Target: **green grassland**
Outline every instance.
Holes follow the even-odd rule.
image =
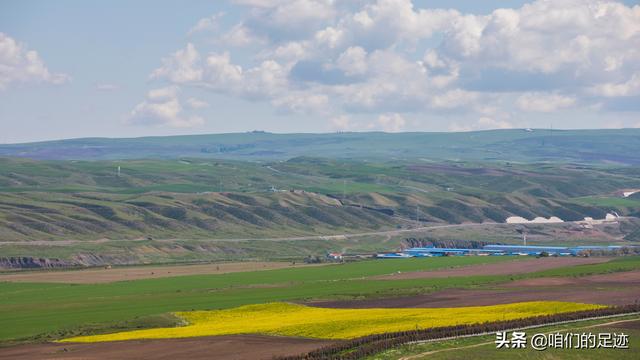
[[[280,301],[296,301],[318,299],[351,299],[373,297],[411,295],[453,287],[459,288],[484,286],[521,278],[549,276],[577,276],[640,269],[640,256],[619,258],[602,264],[576,266],[514,276],[477,276],[431,279],[403,280],[371,280],[364,277],[404,271],[425,270],[490,262],[515,261],[519,258],[501,257],[453,257],[422,259],[409,259],[398,261],[368,261],[319,267],[298,268],[215,275],[184,276],[171,278],[139,280],[104,284],[76,285],[72,284],[0,283],[0,315],[3,325],[0,329],[0,340],[6,341],[23,339],[44,340],[77,333],[82,328],[109,330],[109,325],[122,326],[122,321],[130,321],[137,326],[148,316],[157,316],[173,311],[228,308],[242,305]]]
[[[374,159],[411,159],[491,161],[565,161],[589,163],[600,162],[611,162],[627,164],[638,164],[640,160],[638,153],[639,129],[603,130],[572,130],[568,131],[536,129],[529,131],[515,129],[454,133],[384,133],[276,134],[260,132],[208,135],[153,137],[121,139],[91,138],[54,141],[24,144],[0,145],[0,156],[15,156],[45,159],[123,159],[156,158],[175,159],[181,157],[219,158],[249,160],[279,160],[302,156],[315,156],[319,154],[331,158]]]
[[[237,258],[298,258],[338,250],[365,253],[396,249],[403,243],[403,235],[422,239],[469,240],[512,243],[520,241],[514,225],[489,225],[484,228],[450,228],[411,234],[360,237],[346,241],[270,242],[258,243],[246,240],[385,231],[440,224],[501,223],[509,216],[522,216],[527,218],[557,216],[565,220],[579,220],[585,217],[602,218],[610,211],[635,218],[640,215],[635,199],[617,199],[613,194],[620,189],[640,187],[636,168],[605,165],[577,165],[556,163],[508,164],[501,162],[434,162],[421,160],[383,161],[298,157],[286,161],[258,162],[188,158],[169,160],[44,161],[10,158],[0,159],[0,243],[0,257],[56,257],[74,263],[87,265],[210,260]],[[632,244],[637,241],[640,227],[638,220],[628,219],[618,224],[584,232],[576,225],[528,225],[531,243],[599,244]],[[73,244],[65,247],[49,244],[33,245],[43,241],[73,240]],[[83,243],[76,240],[101,241]]]
[[[546,334],[558,332],[562,334],[571,333],[623,333],[629,335],[629,349],[590,349],[586,350],[550,349],[539,351],[531,349],[527,343],[527,349],[497,349],[494,343],[496,335],[481,336],[442,341],[437,341],[420,344],[406,345],[365,358],[369,360],[396,360],[400,358],[414,356],[411,360],[428,359],[520,359],[526,360],[543,359],[588,359],[592,360],[609,359],[637,359],[640,355],[640,330],[620,327],[625,323],[603,325],[611,322],[624,321],[628,320],[640,323],[640,317],[637,315],[598,320],[589,320],[560,325],[535,328],[526,330],[528,336],[538,333]]]

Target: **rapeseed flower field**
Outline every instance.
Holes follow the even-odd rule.
[[[238,334],[261,334],[329,339],[349,339],[373,334],[408,330],[516,319],[567,312],[596,309],[604,306],[569,302],[539,301],[487,306],[448,308],[410,308],[340,309],[320,308],[288,303],[272,303],[243,306],[226,310],[178,312],[174,314],[185,320],[188,325],[174,328],[162,328],[128,331],[110,334],[74,337],[62,340],[62,342],[96,342],[126,340],[176,338]]]

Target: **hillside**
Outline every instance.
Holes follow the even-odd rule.
[[[247,160],[284,160],[301,156],[320,156],[328,158],[379,159],[420,159],[468,161],[504,161],[517,162],[548,161],[598,163],[640,164],[640,129],[604,130],[552,130],[536,129],[529,131],[513,129],[454,133],[379,133],[277,134],[258,132],[226,134],[112,139],[104,138],[87,138],[22,144],[0,145],[0,157],[25,157],[37,159],[73,159],[80,160],[113,159],[175,159],[184,157]]]
[[[331,229],[371,230],[382,226],[393,227],[415,221],[453,224],[457,223],[502,222],[510,215],[528,218],[556,216],[568,221],[580,220],[587,216],[602,219],[607,212],[615,211],[621,215],[638,216],[638,199],[615,197],[616,190],[640,186],[635,168],[622,167],[592,167],[548,164],[508,165],[453,162],[436,163],[421,161],[372,162],[314,158],[295,158],[284,162],[262,163],[192,159],[168,160],[68,161],[42,161],[22,159],[0,159],[0,219],[3,239],[115,236],[123,238],[143,236],[223,238],[280,235],[312,234]]]
[[[519,228],[529,228],[531,242],[588,244],[611,243],[628,244],[638,242],[639,197],[622,198],[620,190],[640,188],[640,144],[640,129],[587,131],[505,130],[462,133],[391,133],[289,134],[253,133],[116,139],[80,139],[0,146],[0,267],[78,264],[129,263],[259,258],[264,259],[298,259],[334,251],[365,253],[394,249],[409,243],[471,241],[520,242]],[[575,224],[505,225],[505,219],[512,216],[528,218],[555,216],[570,222],[590,217],[601,220],[610,211],[629,218],[621,222],[585,228]],[[367,236],[344,237],[358,232]],[[427,226],[437,228],[412,231]]]

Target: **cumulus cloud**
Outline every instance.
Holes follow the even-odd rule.
[[[185,115],[178,96],[179,89],[173,85],[168,87],[154,89],[149,91],[145,100],[134,107],[127,118],[127,123],[135,125],[156,125],[180,128],[187,128],[201,125],[205,122],[202,117],[193,115],[189,116]]]
[[[629,96],[640,95],[640,73],[635,73],[629,80],[619,83],[605,83],[594,86],[591,90],[592,93],[606,97],[612,97]]]
[[[220,20],[224,15],[223,11],[213,15],[212,16],[200,19],[188,32],[189,35],[193,35],[200,32],[205,32],[218,30],[220,25]]]
[[[337,67],[341,70],[347,75],[361,75],[366,73],[368,67],[367,62],[367,53],[363,48],[359,47],[350,47],[340,55],[337,60]]]
[[[151,73],[151,78],[166,78],[172,82],[177,83],[195,83],[201,80],[203,71],[200,65],[200,56],[194,45],[192,43],[188,43],[185,49],[178,50],[170,56],[162,60],[162,66]]]
[[[354,129],[354,125],[350,117],[346,115],[342,114],[331,118],[332,119],[329,119],[330,128],[335,131],[347,131],[352,130]]]
[[[54,73],[50,72],[37,52],[33,50],[29,50],[25,45],[18,42],[14,39],[5,34],[0,32],[0,90],[6,90],[11,84],[20,83],[40,83],[61,84],[70,81],[70,76],[62,73]]]
[[[209,107],[209,104],[206,102],[202,100],[194,98],[188,98],[186,102],[189,107],[193,109],[200,109]]]
[[[373,125],[373,127],[380,127],[383,131],[388,132],[398,132],[403,130],[406,124],[405,119],[401,115],[396,113],[390,114],[383,114],[379,116],[377,120],[377,124]]]
[[[640,6],[631,7],[618,2],[599,0],[579,0],[535,1],[514,9],[498,9],[488,14],[465,14],[456,10],[419,8],[410,0],[380,0],[369,2],[345,2],[330,0],[236,0],[247,10],[237,23],[217,32],[222,34],[212,49],[191,43],[162,60],[162,65],[150,75],[176,85],[199,87],[230,96],[269,103],[280,113],[315,113],[329,119],[329,126],[338,130],[350,114],[365,113],[380,117],[369,126],[390,131],[406,128],[405,118],[410,114],[463,114],[447,127],[461,129],[509,128],[519,112],[528,116],[579,107],[587,111],[610,111],[616,98],[640,96]],[[215,15],[195,23],[194,29],[214,27]],[[598,103],[597,110],[590,105]]]
[[[327,108],[329,100],[328,96],[321,94],[292,93],[294,94],[274,99],[271,103],[283,112],[304,113],[314,113],[316,114],[325,112],[329,109]]]
[[[516,104],[521,110],[533,112],[552,112],[562,108],[573,106],[577,100],[572,97],[557,94],[535,93],[526,93],[518,97]]]

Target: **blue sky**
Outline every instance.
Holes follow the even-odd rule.
[[[250,131],[256,129],[278,132],[376,131],[463,131],[496,128],[531,127],[581,128],[640,127],[640,8],[637,1],[556,0],[552,1],[423,1],[413,0],[346,1],[334,0],[141,1],[15,1],[0,1],[0,143],[93,136],[117,137]]]

